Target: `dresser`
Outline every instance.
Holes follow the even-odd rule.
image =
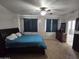
[[[61,31],[57,31],[56,34],[56,39],[60,41],[61,42],[66,42],[66,38],[67,34]]]

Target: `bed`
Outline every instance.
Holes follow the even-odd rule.
[[[33,35],[28,34],[30,35],[22,35],[22,36],[17,38],[13,40],[8,40],[7,38],[5,42],[6,42],[5,46],[6,44],[6,48],[10,48],[23,47],[35,47],[33,46],[39,47],[45,49],[46,49],[46,46],[44,42],[42,37],[38,34],[33,34],[35,35],[31,34]]]
[[[45,53],[45,49],[47,48],[42,37],[43,36],[41,36],[38,34],[32,35],[34,34],[30,35],[22,35],[21,37],[17,38],[14,40],[10,40],[6,39],[6,36],[11,35],[9,34],[19,32],[18,28],[10,28],[8,29],[4,29],[0,30],[0,35],[2,36],[0,36],[2,41],[4,41],[5,52],[6,54],[11,53],[40,53],[44,55]]]

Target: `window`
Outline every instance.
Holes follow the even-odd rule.
[[[37,32],[37,19],[28,19],[24,18],[24,32]]]
[[[56,19],[47,19],[46,24],[46,32],[56,32],[58,28],[58,20]]]

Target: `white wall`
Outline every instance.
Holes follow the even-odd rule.
[[[79,10],[75,10],[71,12],[63,15],[59,17],[61,18],[59,18],[63,24],[63,22],[66,22],[66,32],[67,34],[68,26],[68,21],[71,20],[77,20],[75,19],[79,17]]]
[[[24,16],[20,16],[20,31],[23,32],[23,27],[24,29],[22,17],[23,19],[24,17],[27,18],[37,18],[38,20],[38,32],[34,33],[37,34],[35,33],[40,33],[43,37],[45,39],[55,39],[55,32],[46,32],[46,28],[45,30],[46,26],[45,28],[46,23],[45,25],[46,22],[45,22],[47,18],[50,19],[51,18],[52,19],[56,19],[58,17],[49,16],[45,16],[41,17],[43,16],[31,15],[26,15]],[[26,34],[34,34],[32,32],[26,32]]]
[[[10,11],[1,5],[0,6],[0,29],[11,28],[18,27],[18,23],[16,22],[18,22],[17,18],[17,14],[15,14]]]

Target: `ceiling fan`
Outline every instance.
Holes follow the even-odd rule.
[[[52,15],[53,13],[52,14],[51,9],[49,9],[46,7],[40,7],[40,11],[41,9],[40,13],[43,17],[44,15],[48,14]]]

